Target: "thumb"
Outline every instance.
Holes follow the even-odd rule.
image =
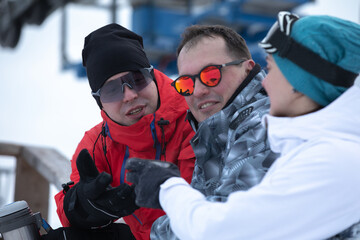
[[[90,199],[96,199],[101,195],[107,190],[111,188],[110,184],[112,181],[112,176],[105,172],[103,172],[99,174],[95,180],[90,183],[87,183],[84,188],[84,192],[86,196]]]
[[[149,160],[142,159],[138,158],[130,158],[126,161],[125,168],[128,170],[132,172],[140,172],[145,167],[149,164]]]
[[[99,174],[99,173],[92,158],[91,157],[87,149],[82,149],[77,158],[76,163],[77,167],[80,177],[80,181],[88,182],[91,180],[96,178]]]
[[[141,159],[137,158],[131,158],[127,160],[125,167],[128,171],[126,175],[126,180],[136,185],[138,184],[140,175],[148,163],[148,161],[146,160]]]

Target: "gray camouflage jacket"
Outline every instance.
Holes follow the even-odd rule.
[[[234,94],[225,107],[220,111],[199,124],[198,124],[189,111],[189,121],[196,133],[191,142],[196,158],[195,166],[191,186],[203,193],[211,201],[225,201],[230,193],[239,190],[246,190],[259,183],[270,166],[277,156],[271,152],[266,136],[266,131],[261,122],[262,116],[267,113],[270,105],[269,100],[262,87],[261,83],[266,74],[260,70],[260,66],[256,65]],[[166,215],[156,220],[153,225],[151,231],[150,239],[178,239],[173,233],[170,227],[169,220]]]

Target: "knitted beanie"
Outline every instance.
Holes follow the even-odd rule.
[[[329,16],[309,16],[298,19],[293,25],[290,36],[297,42],[306,47],[324,59],[344,69],[357,74],[360,72],[360,25],[352,22]],[[283,74],[292,86],[298,91],[304,94],[322,106],[326,106],[337,98],[347,89],[346,87],[336,86],[317,77],[300,67],[288,59],[280,56],[277,51],[273,56],[276,63]],[[327,72],[327,69],[322,70]]]
[[[96,30],[89,34],[85,39],[84,47],[82,51],[82,55],[83,65],[86,69],[87,75],[92,92],[95,92],[101,88],[107,79],[121,72],[134,71],[144,68],[150,67],[149,61],[144,51],[142,37],[117,24],[113,23]]]

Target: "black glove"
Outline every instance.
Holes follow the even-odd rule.
[[[74,227],[61,227],[57,229],[51,230],[46,234],[41,236],[41,240],[85,240],[83,239],[90,240],[97,240],[101,239],[112,240],[135,240],[135,238],[132,234],[128,225],[120,223],[114,223],[105,228],[95,229],[82,229]]]
[[[91,228],[104,226],[121,217],[129,215],[135,211],[138,207],[135,203],[135,199],[134,188],[125,183],[115,187],[111,187],[112,177],[105,172],[99,173],[87,149],[83,149],[78,156],[76,161],[77,167],[80,177],[80,181],[73,187],[66,192],[64,200],[64,211],[71,225],[82,228]]]
[[[156,208],[161,209],[161,206],[159,202],[159,197],[160,185],[164,182],[169,178],[174,177],[180,177],[180,173],[178,167],[172,163],[159,161],[155,160],[147,160],[135,158],[127,159],[126,165],[126,169],[130,171],[126,175],[127,182],[131,182],[135,185],[136,203],[138,206],[150,208]]]

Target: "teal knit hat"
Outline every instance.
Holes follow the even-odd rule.
[[[355,77],[360,71],[360,25],[352,22],[329,16],[307,16],[293,22],[291,27],[290,37],[298,43],[304,46],[325,60],[333,64],[334,67],[340,67],[346,72],[352,74],[350,78],[345,74],[338,74],[336,81],[345,81],[346,78],[350,84],[353,84]],[[278,51],[273,53],[274,60],[283,74],[292,86],[298,91],[304,94],[322,106],[326,106],[342,94],[350,85],[342,86],[335,85],[317,76],[313,74],[312,66],[308,66],[310,71],[306,70],[287,58],[282,56],[281,52]],[[322,69],[314,69],[315,72],[330,71],[329,67]],[[310,59],[301,59],[306,62]]]

